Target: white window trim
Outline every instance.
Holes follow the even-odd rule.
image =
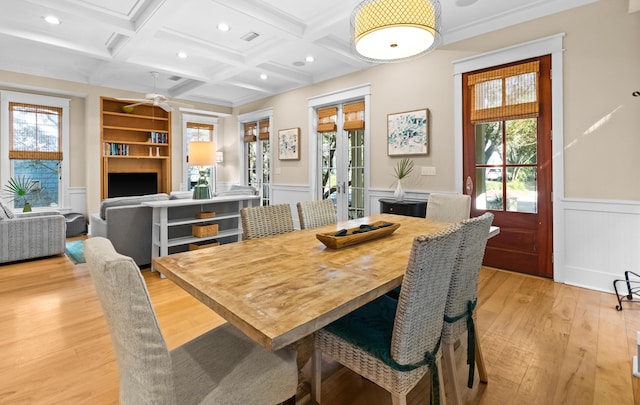
[[[309,137],[308,143],[309,159],[309,180],[312,199],[318,199],[318,158],[321,146],[318,141],[317,132],[317,111],[320,107],[338,104],[342,104],[359,99],[364,99],[365,107],[364,118],[365,122],[364,137],[364,145],[365,163],[364,172],[365,176],[364,193],[364,205],[365,215],[369,215],[370,211],[369,201],[370,179],[370,146],[371,142],[370,129],[370,97],[371,93],[370,84],[364,84],[355,87],[309,98],[308,101],[308,110],[309,134],[314,135]],[[337,117],[340,121],[343,118]]]
[[[555,35],[463,59],[454,61],[454,125],[455,159],[455,190],[462,190],[462,155],[463,124],[462,101],[462,74],[467,72],[549,54],[551,54],[552,119],[552,131],[553,135],[552,150],[552,179],[553,227],[554,281],[564,282],[566,277],[564,266],[564,211],[561,205],[564,198],[564,181],[563,84],[563,42],[564,32]]]
[[[0,187],[4,187],[11,176],[9,153],[9,103],[12,102],[57,107],[62,109],[62,147],[63,159],[61,163],[61,181],[58,205],[55,209],[62,210],[70,210],[66,203],[70,201],[69,190],[69,162],[70,158],[69,149],[69,139],[70,99],[58,97],[8,91],[0,91]],[[46,209],[46,207],[38,207],[33,210],[39,210]]]
[[[208,124],[214,125],[213,140],[216,146],[216,150],[220,151],[220,145],[218,142],[218,117],[199,115],[188,114],[182,113],[182,158],[181,162],[182,166],[182,174],[180,184],[180,190],[186,191],[188,186],[185,182],[188,174],[188,169],[189,165],[186,160],[188,147],[187,142],[187,123],[190,122]],[[212,185],[213,191],[211,192],[216,193],[217,175],[217,163],[211,167],[213,167]]]

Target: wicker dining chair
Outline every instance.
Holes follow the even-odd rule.
[[[241,209],[241,219],[243,230],[243,240],[253,239],[294,231],[290,204],[281,204],[279,205],[247,207]]]
[[[117,253],[107,238],[95,237],[85,240],[85,254],[89,270],[110,331],[120,374],[120,404],[129,405],[152,404],[156,405],[199,404],[258,404],[271,405],[284,402],[294,403],[298,377],[294,351],[286,350],[269,352],[248,338],[241,332],[229,324],[224,324],[170,351],[163,337],[142,275],[132,258]]]
[[[321,365],[323,353],[391,393],[393,405],[406,404],[406,395],[428,371],[431,375],[431,398],[439,402],[443,376],[437,372],[440,361],[440,346],[445,304],[453,267],[461,239],[460,225],[453,226],[434,235],[418,236],[414,238],[399,298],[396,300],[384,295],[321,329],[314,334],[315,351],[312,360],[312,398],[319,404],[321,400]]]
[[[336,208],[333,202],[329,199],[325,200],[315,200],[300,202],[296,203],[301,229],[305,229],[318,227],[337,223],[337,217]]]
[[[444,194],[430,193],[428,199],[426,213],[426,219],[439,222],[445,222],[454,223],[470,218],[470,209],[471,199],[469,195],[459,194]]]
[[[456,378],[457,374],[454,353],[454,346],[457,340],[467,334],[467,364],[469,364],[468,387],[472,389],[476,362],[478,367],[480,382],[487,383],[487,376],[478,335],[474,325],[475,325],[478,278],[484,255],[486,245],[494,215],[488,212],[480,216],[472,218],[461,222],[462,239],[460,249],[457,255],[446,302],[444,323],[442,334],[443,368],[447,383],[445,386],[448,403],[462,404],[459,386]]]

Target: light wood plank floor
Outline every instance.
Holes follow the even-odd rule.
[[[635,399],[640,402],[640,385],[631,372],[631,360],[636,350],[636,333],[640,328],[640,303],[627,303],[622,313],[615,310],[615,295],[558,284],[548,280],[483,267],[481,274],[477,323],[489,375],[489,385],[475,383],[473,390],[465,390],[465,401],[474,404],[633,404]],[[0,266],[0,404],[116,404],[118,399],[118,373],[107,328],[85,264],[74,265],[63,256]],[[160,279],[156,273],[143,270],[166,342],[172,348],[223,322],[217,315],[167,280]],[[338,368],[323,384],[323,403],[334,405],[386,405],[391,403],[389,394],[347,370]],[[428,385],[425,379],[409,396],[410,404],[427,404]],[[461,385],[466,386],[463,350],[457,350]]]

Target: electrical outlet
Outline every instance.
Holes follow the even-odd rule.
[[[426,176],[432,176],[436,175],[436,167],[430,166],[423,166],[421,169],[421,175]]]

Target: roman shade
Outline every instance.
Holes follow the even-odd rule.
[[[259,121],[259,125],[258,140],[269,140],[270,136],[269,127],[269,120],[261,120],[263,121]]]
[[[471,111],[470,118],[473,123],[507,120],[512,119],[537,117],[539,112],[538,82],[539,74],[539,61],[533,61],[469,75],[467,83],[471,91]],[[536,90],[527,90],[532,88]]]
[[[257,140],[257,123],[255,122],[247,122],[249,123],[244,123],[244,142],[253,142]]]
[[[365,109],[364,101],[360,101],[355,103],[347,104],[344,107],[344,123],[343,130],[364,130],[365,126],[364,119],[364,107]]]
[[[317,132],[321,133],[326,132],[335,132],[336,130],[337,107],[325,107],[327,108],[322,108],[317,111],[318,117]]]
[[[62,160],[62,108],[9,102],[9,159],[35,160]]]

